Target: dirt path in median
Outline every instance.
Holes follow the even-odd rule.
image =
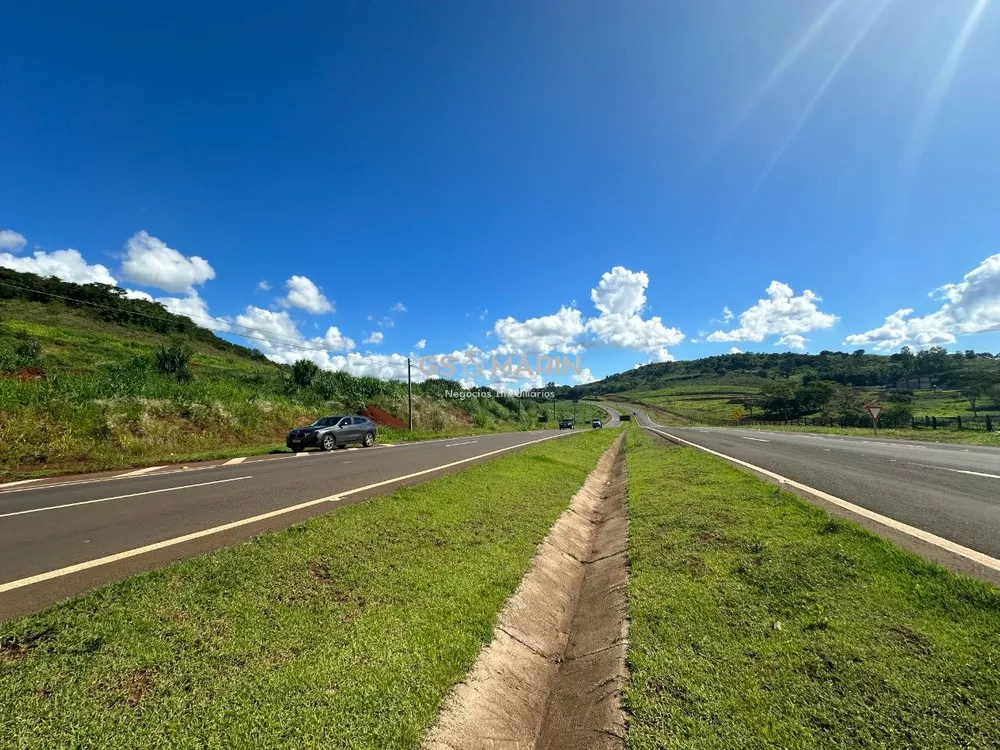
[[[626,676],[627,635],[626,602],[628,525],[625,501],[628,488],[622,435],[604,455],[538,549],[531,568],[501,614],[491,643],[481,652],[467,679],[453,689],[440,716],[424,742],[424,750],[624,749],[627,726],[621,700]]]

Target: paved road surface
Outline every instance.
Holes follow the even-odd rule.
[[[658,426],[646,413],[636,410],[637,421],[643,425],[656,425],[659,429],[693,443],[755,465],[995,558],[1000,558],[1000,449],[950,444],[909,442],[832,435],[725,428],[683,428]]]
[[[504,451],[539,441],[573,434],[551,430],[505,433],[387,446],[249,458],[239,463],[218,463],[181,469],[169,466],[140,475],[92,478],[82,477],[0,487],[0,622],[131,573],[158,568],[172,561],[250,539],[263,531],[282,528],[331,509],[331,503],[353,502],[504,455]],[[116,556],[112,561],[57,575],[52,573]],[[138,549],[188,536],[193,538],[136,554]],[[268,513],[272,517],[245,522]]]

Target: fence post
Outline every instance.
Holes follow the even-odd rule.
[[[915,417],[911,417],[911,429],[916,429],[916,422]]]
[[[985,428],[987,432],[992,432],[994,430],[990,414],[986,416]]]
[[[964,429],[963,428],[961,415],[957,415],[957,428],[960,430]]]
[[[932,425],[932,429],[936,430],[937,428],[937,423],[936,416],[932,416],[931,419]]]

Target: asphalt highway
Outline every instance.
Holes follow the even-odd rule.
[[[644,412],[635,410],[638,423],[766,470],[994,558],[1000,558],[1000,449],[952,444],[929,443],[833,435],[726,428],[661,427]]]
[[[162,467],[114,476],[80,477],[0,486],[0,622],[130,574],[157,568],[173,561],[251,539],[264,531],[284,528],[342,504],[357,501],[501,456],[519,447],[572,434],[551,429],[528,432],[502,433],[413,443],[256,457],[187,467]]]

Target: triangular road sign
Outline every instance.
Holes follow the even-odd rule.
[[[871,416],[873,420],[877,423],[880,414],[883,409],[881,405],[877,403],[873,403],[868,405],[865,407]]]

